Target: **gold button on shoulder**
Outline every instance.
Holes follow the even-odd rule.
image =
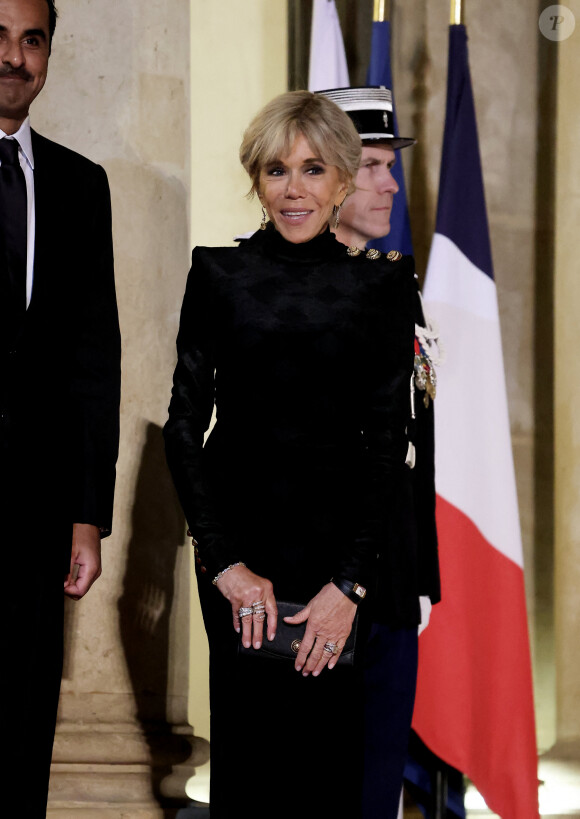
[[[386,256],[387,260],[392,261],[392,262],[397,261],[401,259],[403,254],[399,251],[395,250],[392,250],[388,252]]]
[[[369,249],[366,253],[366,258],[370,260],[375,260],[379,259],[382,255],[381,251],[380,251],[376,249]]]
[[[360,255],[362,251],[361,250],[361,249],[355,246],[349,246],[347,249],[347,254],[352,257],[355,257]]]

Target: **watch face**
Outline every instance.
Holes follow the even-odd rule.
[[[359,584],[355,584],[353,588],[354,593],[362,599],[366,596],[366,589],[360,585]]]

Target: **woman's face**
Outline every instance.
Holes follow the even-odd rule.
[[[327,226],[334,206],[340,205],[346,196],[347,185],[340,180],[338,167],[326,164],[313,151],[304,135],[300,134],[296,138],[289,153],[261,169],[259,180],[259,198],[273,224],[285,239],[293,243],[307,242],[322,232]]]

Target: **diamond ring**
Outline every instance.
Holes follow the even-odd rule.
[[[242,618],[253,614],[253,608],[251,607],[243,607],[239,608],[238,613],[239,617]]]

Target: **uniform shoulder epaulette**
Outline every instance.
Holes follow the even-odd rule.
[[[375,260],[379,259],[384,255],[381,251],[371,248],[365,252],[366,259]],[[384,257],[389,261],[394,262],[400,260],[403,255],[400,251],[394,250],[390,250]],[[356,257],[362,254],[364,251],[355,246],[349,246],[347,249],[347,254],[352,257]]]
[[[382,252],[376,249],[369,249],[365,254],[367,259],[371,260],[375,260],[379,259],[383,255]]]

